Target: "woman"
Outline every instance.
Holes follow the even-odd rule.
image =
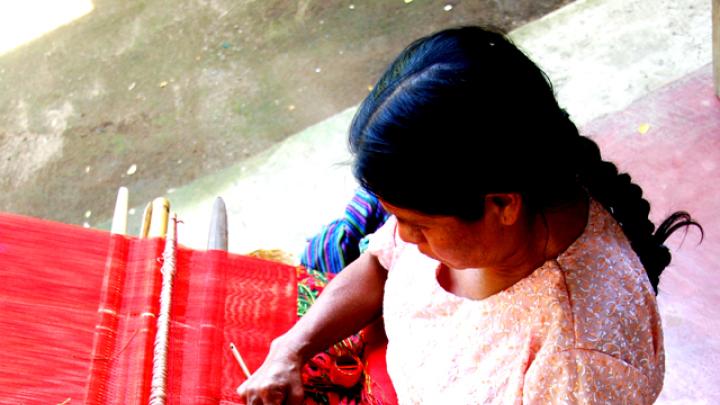
[[[311,310],[292,330],[275,340],[264,364],[238,391],[251,404],[301,403],[302,396],[299,369],[311,355],[383,315],[388,338],[387,364],[400,404],[551,403],[652,403],[661,391],[664,372],[664,355],[661,326],[655,298],[660,274],[671,260],[663,241],[678,228],[697,224],[684,212],[673,213],[657,230],[648,218],[650,206],[627,174],[619,174],[614,164],[602,160],[597,144],[581,135],[558,104],[545,74],[502,35],[475,26],[443,31],[414,42],[398,56],[360,107],[350,128],[350,146],[355,156],[354,173],[361,185],[375,195],[393,216],[371,239],[369,250],[337,276]]]

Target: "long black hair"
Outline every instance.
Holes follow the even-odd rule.
[[[584,190],[605,207],[619,223],[641,261],[656,292],[660,274],[670,261],[671,255],[664,242],[676,229],[694,225],[703,230],[686,212],[675,212],[656,229],[648,217],[651,205],[642,197],[642,189],[631,181],[629,174],[620,174],[614,164],[603,160],[596,142],[581,135],[564,110],[558,106],[551,83],[542,71],[501,33],[478,27],[463,27],[445,30],[412,42],[391,64],[359,108],[352,122],[349,135],[350,147],[354,157],[353,174],[366,189],[393,205],[433,215],[448,215],[471,221],[483,216],[484,198],[488,193],[515,192],[522,194],[527,209],[542,212],[546,208],[571,201]]]

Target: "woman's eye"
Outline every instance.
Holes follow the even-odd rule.
[[[425,232],[428,228],[427,226],[421,225],[413,225],[413,229],[418,232]]]

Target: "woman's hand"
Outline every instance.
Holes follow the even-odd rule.
[[[388,272],[383,268],[375,257],[365,253],[336,276],[327,286],[316,302],[300,320],[284,335],[273,341],[268,355],[262,366],[244,383],[237,390],[238,394],[245,398],[247,405],[279,405],[284,404],[297,405],[303,402],[304,394],[301,377],[302,366],[310,357],[342,339],[358,331],[381,314],[383,290]]]
[[[237,389],[238,394],[245,399],[247,405],[299,405],[303,403],[304,393],[301,378],[302,361],[300,356],[278,343],[274,340],[269,354],[260,368],[246,381]]]

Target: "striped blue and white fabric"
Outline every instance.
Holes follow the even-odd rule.
[[[360,188],[347,206],[343,217],[333,221],[322,228],[321,232],[308,240],[308,244],[300,258],[301,264],[308,268],[328,273],[337,273],[350,263],[359,257],[362,250],[360,246],[366,236],[376,231],[387,219],[389,215],[383,208],[376,197],[365,190]]]

